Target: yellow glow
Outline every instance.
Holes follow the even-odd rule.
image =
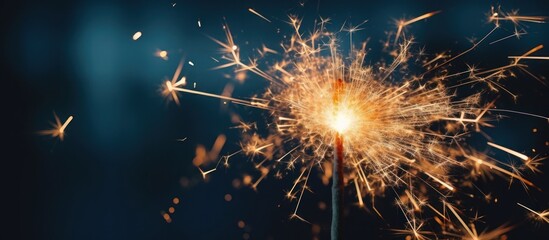
[[[164,60],[168,60],[168,52],[165,50],[157,50],[154,55],[158,57],[163,59]]]
[[[335,115],[333,120],[330,124],[331,127],[339,133],[343,133],[349,129],[352,125],[354,117],[353,116],[351,112],[352,111],[340,110]]]
[[[159,54],[160,57],[165,58],[167,55],[167,51],[160,51]]]

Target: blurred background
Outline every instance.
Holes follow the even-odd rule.
[[[338,30],[343,23],[357,24],[369,20],[354,37],[357,44],[368,39],[372,50],[368,62],[376,62],[384,54],[380,49],[388,31],[395,30],[394,19],[415,17],[427,12],[442,10],[441,14],[412,25],[408,30],[429,54],[449,50],[454,54],[471,47],[470,38],[479,39],[492,29],[485,16],[496,1],[352,1],[348,0],[256,1],[31,1],[2,2],[2,81],[4,85],[3,117],[7,131],[4,164],[7,204],[9,227],[5,239],[327,239],[329,235],[330,211],[321,207],[330,204],[330,189],[315,178],[311,184],[312,192],[305,195],[300,212],[311,224],[289,219],[296,204],[283,198],[294,178],[278,180],[271,176],[260,184],[257,191],[239,185],[244,173],[253,171],[246,157],[236,156],[230,169],[221,168],[204,181],[192,162],[199,144],[210,148],[220,133],[227,136],[221,155],[238,150],[239,132],[232,128],[231,113],[237,113],[248,121],[264,121],[269,116],[261,111],[232,105],[224,107],[219,100],[183,94],[180,106],[166,100],[159,93],[160,85],[173,74],[179,62],[184,59],[183,75],[197,90],[220,94],[227,83],[235,84],[234,97],[246,97],[261,93],[267,85],[263,80],[249,73],[244,82],[233,80],[232,69],[212,70],[220,64],[211,58],[220,58],[219,46],[207,36],[224,40],[223,23],[230,26],[243,57],[258,55],[253,50],[263,44],[280,51],[279,45],[292,30],[286,22],[290,13],[304,18],[302,30],[308,33],[319,16],[333,18],[331,29]],[[476,206],[484,217],[478,231],[506,223],[518,225],[509,235],[509,239],[540,239],[549,236],[549,225],[527,221],[527,213],[515,203],[519,201],[540,210],[549,208],[548,193],[534,190],[527,192],[516,182],[510,186],[504,179],[497,179],[480,185],[492,191],[498,203],[479,202]],[[547,154],[548,124],[546,120],[516,115],[507,115],[486,132],[501,144],[532,156]],[[508,55],[519,55],[540,44],[548,45],[549,29],[547,24],[528,24],[526,35],[491,45],[486,44],[457,61],[452,69],[465,70],[468,63],[487,68],[508,64]],[[402,215],[390,199],[378,198],[384,219],[350,204],[346,207],[345,232],[348,239],[403,239],[386,229],[403,227]],[[497,107],[547,116],[549,112],[548,87],[525,74],[519,74],[505,82],[519,97],[516,103],[508,94],[498,97]],[[545,1],[504,1],[503,10],[519,9],[523,15],[549,16],[549,4]],[[55,112],[63,122],[70,115],[74,116],[64,141],[38,135],[38,131],[49,128]],[[528,61],[529,70],[539,76],[548,76],[548,61]],[[547,174],[528,177],[541,188],[549,191]],[[248,8],[254,9],[272,21],[268,22],[249,12]],[[499,31],[495,39],[511,34],[514,28]],[[493,151],[493,155],[504,160],[512,160],[507,154]],[[486,149],[485,140],[478,138],[479,149]],[[159,51],[167,51],[166,59],[154,55]],[[162,214],[171,212],[170,207],[174,210],[168,222]],[[131,38],[139,30],[143,35],[135,41]],[[549,51],[543,48],[537,55],[548,56]],[[350,48],[343,40],[342,48]]]

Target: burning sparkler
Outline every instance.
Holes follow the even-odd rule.
[[[509,56],[514,60],[507,65],[481,71],[471,67],[465,71],[454,72],[448,69],[449,63],[470,52],[487,40],[505,22],[510,22],[517,32],[526,33],[520,26],[525,23],[542,23],[546,17],[519,16],[517,12],[506,13],[494,8],[488,17],[495,27],[471,48],[452,56],[445,52],[428,59],[422,54],[413,54],[413,39],[404,36],[406,26],[434,16],[441,11],[430,12],[409,20],[398,21],[396,32],[385,45],[392,59],[388,64],[383,61],[372,65],[365,64],[367,54],[366,45],[351,50],[347,58],[338,47],[337,33],[331,33],[325,28],[330,19],[322,19],[307,38],[302,32],[300,19],[292,16],[289,21],[295,32],[282,46],[282,59],[268,68],[260,68],[257,59],[246,63],[241,59],[239,50],[228,26],[224,26],[226,41],[213,40],[222,47],[223,57],[227,62],[217,68],[235,67],[237,73],[251,72],[268,81],[270,85],[263,95],[247,99],[236,98],[226,94],[220,95],[183,88],[186,82],[184,77],[179,80],[182,64],[178,66],[173,78],[163,85],[162,93],[177,103],[181,92],[217,98],[236,104],[262,109],[269,112],[273,120],[268,136],[250,133],[252,124],[239,121],[243,134],[242,149],[221,158],[213,169],[207,170],[199,169],[203,176],[215,171],[222,161],[229,167],[229,159],[240,152],[249,155],[262,175],[251,184],[255,189],[270,171],[276,175],[297,168],[300,174],[287,194],[288,199],[297,201],[292,217],[304,220],[297,212],[314,166],[319,166],[326,179],[332,177],[333,198],[332,239],[339,239],[343,186],[353,183],[359,205],[364,208],[364,199],[371,198],[371,208],[381,215],[375,207],[374,198],[389,192],[395,194],[397,204],[407,220],[408,230],[400,230],[418,239],[427,239],[426,235],[480,239],[492,239],[510,230],[510,227],[503,226],[492,231],[478,234],[474,227],[465,222],[448,198],[481,176],[493,173],[520,181],[526,187],[537,187],[524,177],[518,168],[492,158],[481,152],[466,146],[465,136],[470,130],[480,132],[482,127],[491,127],[487,114],[496,111],[520,112],[494,108],[494,103],[483,98],[480,93],[464,96],[460,89],[485,86],[487,90],[504,92],[517,97],[500,82],[517,69],[539,79],[525,69],[522,59],[548,59],[544,57],[528,56],[544,47],[539,46],[519,56]],[[538,159],[489,141],[488,145],[522,159],[522,164],[533,171],[540,164]],[[421,229],[427,225],[416,216],[421,212],[431,212],[434,220],[443,230],[441,234]],[[278,52],[264,46],[260,56]],[[458,179],[451,178],[450,173],[468,173]],[[424,68],[423,72],[411,73],[412,66]],[[437,203],[429,195],[430,191],[443,200]],[[269,22],[267,18],[250,8],[250,12]],[[490,43],[496,43],[505,39],[498,39]],[[359,30],[350,27],[349,32]]]

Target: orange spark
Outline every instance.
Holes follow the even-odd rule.
[[[251,8],[248,8],[248,11],[256,15],[266,21],[270,23],[271,23],[271,21],[262,15],[258,13],[258,12]]]
[[[398,28],[395,37],[395,43],[396,43],[400,36],[404,28],[405,27],[409,25],[418,21],[426,19],[431,17],[441,12],[442,11],[432,11],[434,12],[430,12],[417,17],[406,21],[402,20],[398,22]]]
[[[43,130],[39,132],[42,135],[49,135],[54,138],[58,137],[62,142],[64,139],[65,134],[65,130],[69,124],[73,119],[73,116],[69,116],[65,122],[63,123],[62,124],[58,116],[54,113],[55,123],[51,123],[51,124],[53,128],[48,130]]]

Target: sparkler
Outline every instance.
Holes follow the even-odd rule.
[[[520,26],[525,23],[544,23],[545,17],[519,16],[517,12],[507,13],[493,7],[487,21],[494,23],[494,28],[469,48],[455,55],[440,53],[431,58],[413,52],[413,38],[405,37],[406,26],[434,16],[441,11],[433,11],[412,19],[398,21],[396,33],[391,33],[385,45],[392,60],[387,63],[383,61],[370,65],[365,63],[367,52],[365,43],[358,49],[352,48],[347,58],[338,47],[337,33],[331,33],[325,28],[330,19],[321,19],[309,36],[305,37],[301,28],[301,19],[291,16],[289,21],[295,32],[281,47],[282,59],[267,68],[260,67],[259,58],[244,62],[228,26],[224,26],[226,41],[214,39],[222,48],[224,62],[219,68],[235,67],[235,73],[250,72],[268,81],[270,85],[262,96],[245,99],[238,98],[225,94],[220,95],[184,88],[186,78],[179,80],[182,64],[178,66],[173,78],[162,86],[162,94],[179,104],[179,93],[187,93],[216,98],[232,103],[265,110],[272,116],[273,121],[267,137],[253,132],[255,124],[239,121],[243,136],[240,150],[220,158],[215,167],[208,170],[199,169],[204,177],[217,169],[222,161],[227,168],[233,156],[242,152],[250,157],[261,175],[255,182],[249,181],[254,189],[271,172],[278,176],[297,168],[300,173],[286,196],[289,200],[298,200],[291,218],[306,220],[297,213],[314,165],[323,171],[323,179],[332,179],[332,239],[341,239],[342,204],[344,185],[354,182],[359,207],[365,207],[364,200],[369,195],[372,209],[381,216],[375,207],[375,198],[393,192],[396,202],[407,221],[407,230],[398,230],[418,239],[426,239],[428,235],[477,239],[494,239],[512,228],[504,225],[491,231],[478,234],[474,226],[468,225],[448,199],[464,188],[474,186],[473,181],[482,176],[494,174],[520,181],[525,188],[536,186],[522,175],[521,169],[494,159],[482,152],[468,146],[464,136],[471,131],[482,133],[481,128],[491,127],[489,114],[496,111],[523,114],[548,119],[547,117],[503,109],[494,109],[494,102],[485,100],[481,93],[463,96],[463,89],[474,87],[483,91],[504,92],[516,99],[516,95],[501,82],[519,70],[536,79],[542,81],[527,70],[523,59],[542,60],[548,58],[528,56],[544,47],[540,45],[519,56],[509,56],[513,61],[507,65],[481,71],[471,66],[468,70],[456,72],[449,68],[450,63],[474,50],[490,38],[507,21],[516,29],[516,38],[527,32]],[[536,171],[540,160],[490,141],[488,145],[520,158],[525,169]],[[432,213],[434,221],[443,231],[439,233],[423,230],[428,224],[418,218],[417,213]],[[262,57],[279,51],[264,47],[258,51]],[[250,8],[250,12],[269,22],[267,18]],[[450,173],[462,173],[462,177],[452,178]],[[506,37],[489,42],[493,44],[510,38]],[[425,69],[416,73],[410,71],[416,67]],[[433,201],[432,192],[443,201]],[[351,33],[360,29],[345,29]],[[331,159],[332,165],[324,164]],[[477,188],[482,195],[489,197]]]

